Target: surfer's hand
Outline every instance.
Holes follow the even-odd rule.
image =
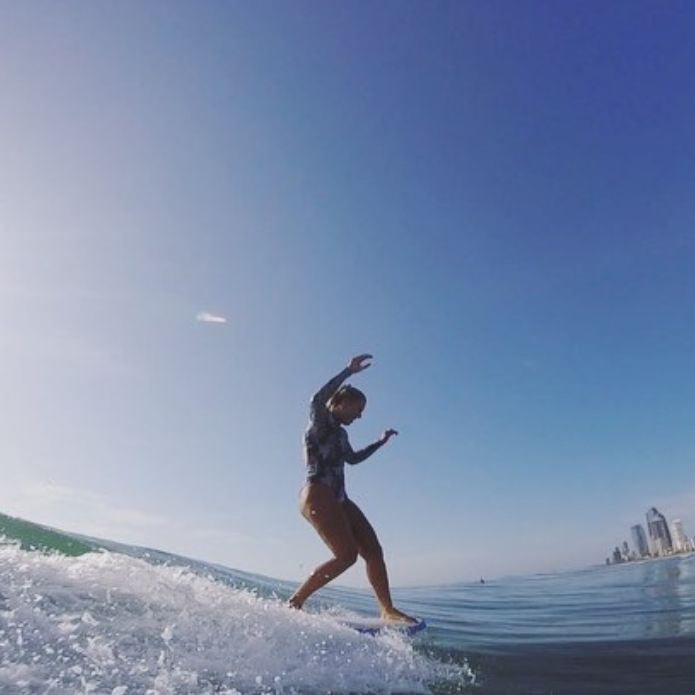
[[[389,429],[384,432],[382,436],[380,441],[383,443],[387,443],[391,436],[395,435],[399,435],[397,431],[393,429]]]
[[[372,355],[368,354],[363,354],[352,358],[348,364],[348,368],[352,374],[357,373],[369,367],[371,363],[364,364],[365,360],[372,359]]]

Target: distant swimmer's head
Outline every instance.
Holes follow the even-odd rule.
[[[349,425],[356,419],[361,417],[363,411],[366,405],[366,395],[358,389],[349,385],[345,385],[338,390],[327,402],[327,406],[330,411],[339,422],[344,425]]]

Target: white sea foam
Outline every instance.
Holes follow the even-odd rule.
[[[22,550],[15,544],[0,545],[0,693],[109,693],[113,695],[216,692],[221,693],[427,692],[434,681],[464,682],[468,675],[462,667],[442,664],[416,651],[409,640],[397,634],[368,637],[339,624],[334,615],[291,611],[279,600],[262,598],[247,589],[231,587],[218,580],[181,567],[151,564],[144,560],[110,552],[89,553],[76,558]]]

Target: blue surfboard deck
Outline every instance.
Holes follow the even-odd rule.
[[[363,634],[376,635],[385,633],[387,631],[395,631],[404,635],[411,636],[425,629],[427,626],[425,620],[419,620],[415,624],[401,623],[394,621],[386,621],[376,618],[356,618],[354,619],[339,619],[340,623]]]

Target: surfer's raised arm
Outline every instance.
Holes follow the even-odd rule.
[[[310,414],[313,421],[323,420],[328,413],[327,402],[332,395],[338,390],[343,381],[349,377],[351,373],[348,368],[346,368],[334,377],[317,391],[312,397],[310,405]]]
[[[345,458],[346,462],[352,465],[360,463],[369,457],[388,441],[391,436],[399,434],[396,430],[388,429],[378,441],[373,443],[362,449],[357,451],[352,450],[348,442],[347,444],[348,450],[346,453]]]
[[[324,419],[328,411],[327,406],[327,401],[333,396],[340,386],[350,375],[355,374],[369,367],[369,363],[365,364],[365,360],[373,358],[368,354],[363,354],[351,359],[347,367],[334,377],[316,392],[311,399],[310,408],[311,419],[315,421]]]

